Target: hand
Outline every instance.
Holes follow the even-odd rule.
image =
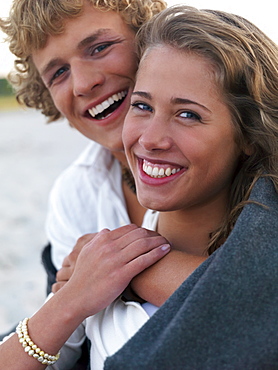
[[[100,232],[84,245],[77,259],[73,274],[68,282],[61,291],[66,289],[65,293],[71,296],[71,302],[76,305],[76,311],[81,310],[84,318],[96,313],[106,307],[121,294],[128,285],[132,278],[156,262],[170,251],[170,247],[166,239],[155,232],[138,227],[135,225],[128,225],[112,231],[105,229]]]
[[[57,272],[56,277],[56,283],[52,285],[52,292],[55,293],[59,290],[65,285],[72,275],[75,267],[76,261],[78,257],[80,252],[86,243],[87,243],[95,237],[98,233],[92,233],[90,234],[86,234],[78,239],[78,240],[76,244],[70,254],[66,257],[65,258],[62,265],[62,268]]]

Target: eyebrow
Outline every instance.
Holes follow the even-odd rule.
[[[137,95],[140,96],[149,100],[152,100],[152,98],[151,94],[146,92],[140,91],[135,91],[131,94],[133,95]]]
[[[82,40],[78,43],[77,48],[79,50],[81,50],[85,47],[91,43],[96,41],[99,37],[109,33],[112,30],[108,29],[103,29],[105,28],[97,30],[95,33],[94,33]],[[51,69],[62,62],[61,58],[55,58],[51,60],[43,67],[41,74],[41,76],[43,76],[48,73]]]
[[[189,100],[191,99],[177,98],[171,98],[171,103],[174,104],[192,104],[197,105],[210,112],[211,112],[207,107],[195,101]],[[137,95],[147,99],[151,101],[152,100],[152,96],[150,93],[142,91],[135,91],[131,94],[133,95]]]
[[[102,28],[103,29],[100,29],[79,42],[77,47],[79,50],[84,48],[85,47],[89,44],[96,41],[99,37],[110,33],[111,30],[110,29],[106,29]]]

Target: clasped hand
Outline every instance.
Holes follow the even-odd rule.
[[[133,278],[147,268],[156,262],[169,252],[170,247],[166,239],[157,233],[131,224],[111,231],[107,229],[105,229],[98,233],[90,234],[85,235],[78,240],[73,250],[65,259],[62,267],[57,274],[57,283],[53,285],[53,292],[57,292],[60,289],[68,282],[81,299],[84,294],[84,302],[88,300],[88,296],[94,299],[98,306],[97,310],[101,310],[107,306],[123,292]]]

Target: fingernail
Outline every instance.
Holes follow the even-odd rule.
[[[165,244],[161,246],[161,249],[166,252],[166,251],[170,250],[170,245],[169,244]]]

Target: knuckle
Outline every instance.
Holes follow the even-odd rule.
[[[68,258],[69,262],[74,261],[75,261],[80,252],[80,250],[74,250],[69,254]]]
[[[91,240],[98,234],[96,233],[87,233],[89,234],[85,234],[78,238],[76,243],[73,249],[73,251],[78,250],[81,248]]]
[[[74,247],[74,248],[78,248],[79,244],[85,244],[88,240],[89,239],[88,236],[90,234],[86,234],[78,238],[75,246]]]
[[[52,292],[55,293],[59,290],[58,285],[58,283],[54,283],[52,286]]]
[[[56,280],[57,282],[63,279],[61,277],[61,273],[59,270],[56,275]]]

